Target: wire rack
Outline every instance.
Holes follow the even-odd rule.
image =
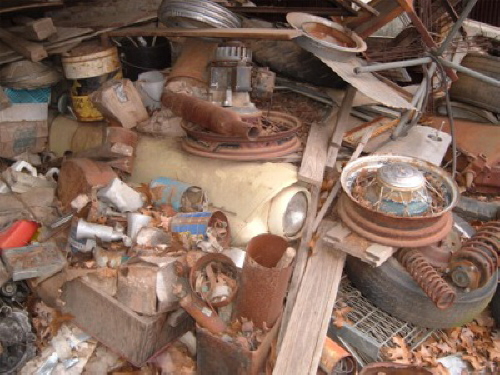
[[[409,348],[413,349],[417,347],[435,333],[435,329],[421,328],[393,317],[376,307],[369,301],[351,284],[347,278],[343,278],[339,290],[335,308],[341,308],[346,305],[352,309],[345,316],[349,321],[349,323],[344,324],[342,328],[337,328],[332,324],[331,331],[348,349],[352,351],[354,356],[362,366],[371,362],[384,360],[382,354],[384,348],[396,347],[393,338],[397,336],[402,337],[405,341]]]

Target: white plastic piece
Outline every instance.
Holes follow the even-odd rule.
[[[158,71],[148,71],[150,72],[145,72],[138,75],[138,79],[135,83],[136,88],[139,92],[144,105],[149,109],[152,110],[161,108],[161,96],[163,92],[164,86],[166,80],[162,73]]]
[[[127,216],[127,234],[130,239],[134,242],[139,231],[144,227],[148,226],[152,219],[152,216],[145,215],[138,213],[129,213]]]
[[[104,188],[100,189],[97,195],[103,201],[111,204],[121,212],[133,212],[138,210],[143,207],[144,203],[142,195],[129,186],[118,178],[115,178],[109,185]]]

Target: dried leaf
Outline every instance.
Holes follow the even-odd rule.
[[[341,328],[345,324],[352,325],[352,322],[347,318],[347,314],[353,310],[353,308],[348,306],[340,308],[338,308],[333,311],[333,317],[332,315],[333,323],[337,328]]]

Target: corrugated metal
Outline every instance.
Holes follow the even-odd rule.
[[[470,18],[482,22],[490,24],[494,26],[500,27],[500,0],[479,0],[473,9],[471,13]]]

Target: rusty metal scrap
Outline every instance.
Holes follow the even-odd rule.
[[[465,242],[461,249],[453,254],[450,260],[450,273],[452,280],[457,286],[471,290],[479,288],[485,285],[493,276],[499,264],[500,248],[500,222],[490,222],[481,227],[475,235]]]
[[[183,94],[170,92],[166,91],[162,97],[162,103],[176,115],[182,117],[184,120],[195,123],[216,133],[243,137],[247,139],[256,139],[260,133],[260,128],[255,124],[242,121],[241,116],[234,112],[224,108],[219,107],[209,102]]]
[[[195,296],[206,302],[209,306],[219,308],[227,305],[232,302],[236,295],[238,288],[238,271],[233,261],[228,257],[222,254],[216,253],[211,253],[203,256],[197,261],[191,269],[189,276],[191,289]]]
[[[457,298],[456,293],[452,288],[439,274],[433,267],[420,253],[417,249],[401,249],[395,256],[401,264],[410,274],[415,281],[422,289],[425,293],[436,305],[440,309],[446,309],[452,306]]]
[[[268,328],[273,326],[282,312],[283,308],[283,301],[285,297],[292,271],[291,265],[279,268],[278,264],[283,257],[287,254],[288,243],[284,238],[270,234],[263,234],[253,238],[248,244],[247,249],[247,256],[242,270],[241,279],[241,286],[235,308],[237,317],[246,318],[254,322],[257,327],[262,327],[265,323]]]

